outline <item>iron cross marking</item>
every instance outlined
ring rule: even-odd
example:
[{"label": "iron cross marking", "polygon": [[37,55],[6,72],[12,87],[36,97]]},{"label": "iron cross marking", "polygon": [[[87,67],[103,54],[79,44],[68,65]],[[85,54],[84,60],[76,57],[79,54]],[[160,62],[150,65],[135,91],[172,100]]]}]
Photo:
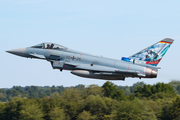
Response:
[{"label": "iron cross marking", "polygon": [[70,58],[73,60],[76,59],[74,56]]}]

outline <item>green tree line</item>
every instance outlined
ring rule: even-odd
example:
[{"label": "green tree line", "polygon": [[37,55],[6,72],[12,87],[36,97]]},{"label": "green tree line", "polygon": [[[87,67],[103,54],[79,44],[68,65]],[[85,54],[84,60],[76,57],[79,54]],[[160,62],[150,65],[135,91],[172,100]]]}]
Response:
[{"label": "green tree line", "polygon": [[180,82],[176,81],[173,81],[167,84],[163,83],[158,83],[154,85],[148,85],[142,82],[135,83],[133,86],[118,86],[108,81],[102,85],[104,86],[92,85],[86,87],[83,85],[78,85],[74,87],[52,86],[53,87],[44,86],[46,87],[30,86],[25,87],[15,86],[10,89],[0,89],[1,102],[0,105],[0,120],[59,120],[180,120],[180,101],[179,90]]}]

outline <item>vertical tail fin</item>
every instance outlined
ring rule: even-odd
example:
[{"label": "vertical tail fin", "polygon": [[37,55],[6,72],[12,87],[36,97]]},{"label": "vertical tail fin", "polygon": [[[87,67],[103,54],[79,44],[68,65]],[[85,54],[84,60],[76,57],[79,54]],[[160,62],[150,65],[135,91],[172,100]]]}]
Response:
[{"label": "vertical tail fin", "polygon": [[170,47],[174,40],[169,38],[166,38],[162,40],[157,43],[154,44],[149,47],[144,49],[137,53],[129,57],[130,59],[134,59],[136,61],[140,61],[137,63],[141,63],[148,64],[153,66],[157,66],[163,57]]}]

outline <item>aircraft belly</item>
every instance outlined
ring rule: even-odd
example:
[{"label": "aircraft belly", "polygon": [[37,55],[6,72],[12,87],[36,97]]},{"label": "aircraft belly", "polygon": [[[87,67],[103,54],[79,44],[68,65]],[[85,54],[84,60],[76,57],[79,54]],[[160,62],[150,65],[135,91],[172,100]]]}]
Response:
[{"label": "aircraft belly", "polygon": [[114,74],[110,75],[104,74],[90,71],[84,70],[72,70],[71,73],[78,76],[88,78],[100,79],[109,80],[125,80],[125,77],[124,76],[119,74],[120,75],[112,75]]}]

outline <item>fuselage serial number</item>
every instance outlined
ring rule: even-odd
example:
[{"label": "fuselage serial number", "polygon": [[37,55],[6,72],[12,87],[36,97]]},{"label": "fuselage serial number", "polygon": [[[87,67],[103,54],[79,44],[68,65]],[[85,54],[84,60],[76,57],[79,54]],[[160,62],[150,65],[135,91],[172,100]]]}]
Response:
[{"label": "fuselage serial number", "polygon": [[66,59],[76,60],[77,61],[81,61],[81,57],[70,56],[66,56]]}]

